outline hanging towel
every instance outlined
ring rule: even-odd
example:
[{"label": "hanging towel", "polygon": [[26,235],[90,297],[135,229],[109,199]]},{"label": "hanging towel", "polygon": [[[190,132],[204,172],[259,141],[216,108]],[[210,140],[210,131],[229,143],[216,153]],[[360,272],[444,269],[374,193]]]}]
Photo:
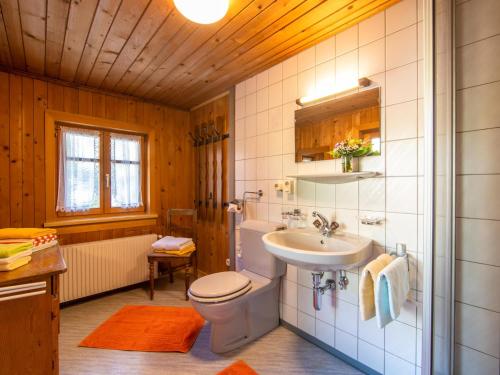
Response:
[{"label": "hanging towel", "polygon": [[53,235],[57,233],[55,229],[47,228],[4,228],[0,230],[0,239],[34,239],[38,237],[49,235]]},{"label": "hanging towel", "polygon": [[31,256],[27,256],[18,259],[11,263],[7,264],[0,264],[0,271],[11,271],[16,269],[27,264],[31,261]]},{"label": "hanging towel", "polygon": [[16,255],[16,254],[24,251],[29,250],[32,248],[32,242],[30,241],[26,241],[28,242],[12,243],[0,244],[0,258],[7,258]]},{"label": "hanging towel", "polygon": [[176,237],[170,236],[165,236],[152,244],[153,249],[170,250],[179,250],[184,246],[186,246],[193,242],[191,238]]},{"label": "hanging towel", "polygon": [[362,272],[359,286],[360,314],[362,320],[367,320],[373,318],[376,312],[375,306],[374,293],[375,282],[380,271],[390,263],[395,258],[387,254],[382,254],[366,265]]},{"label": "hanging towel", "polygon": [[382,328],[390,322],[398,317],[402,306],[405,302],[409,292],[409,274],[407,260],[405,257],[398,257],[381,271],[378,276],[375,286],[375,300],[378,328]]}]

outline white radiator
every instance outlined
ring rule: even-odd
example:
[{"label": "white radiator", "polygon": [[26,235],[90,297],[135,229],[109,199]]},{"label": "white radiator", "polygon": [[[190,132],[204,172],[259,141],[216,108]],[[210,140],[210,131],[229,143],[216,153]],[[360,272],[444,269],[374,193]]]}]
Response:
[{"label": "white radiator", "polygon": [[61,246],[61,251],[67,265],[67,272],[61,275],[61,303],[119,288],[148,280],[149,275],[147,255],[151,250],[151,246],[158,236],[154,234],[138,236]]}]

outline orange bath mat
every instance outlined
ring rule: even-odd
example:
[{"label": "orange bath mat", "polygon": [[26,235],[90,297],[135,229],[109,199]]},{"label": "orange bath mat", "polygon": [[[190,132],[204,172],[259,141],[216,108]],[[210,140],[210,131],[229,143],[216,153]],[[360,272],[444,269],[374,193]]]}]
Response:
[{"label": "orange bath mat", "polygon": [[238,360],[231,365],[220,372],[216,375],[258,375],[258,373],[256,372],[242,360]]},{"label": "orange bath mat", "polygon": [[189,352],[204,324],[204,320],[193,308],[185,307],[141,306],[125,306],[103,323],[81,342],[79,346],[108,349],[155,352]]}]

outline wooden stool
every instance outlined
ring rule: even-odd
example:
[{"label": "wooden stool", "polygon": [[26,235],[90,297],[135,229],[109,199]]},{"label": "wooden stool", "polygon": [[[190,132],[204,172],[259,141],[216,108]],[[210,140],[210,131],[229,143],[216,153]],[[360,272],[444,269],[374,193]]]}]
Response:
[{"label": "wooden stool", "polygon": [[[166,265],[166,272],[160,272],[160,266],[158,266],[158,277],[168,275],[172,284],[174,280],[173,273],[178,270],[184,269],[185,275],[185,299],[188,300],[187,292],[189,288],[192,274],[197,279],[197,249],[194,252],[187,256],[177,256],[161,253],[151,252],[148,256],[150,283],[150,299],[153,300],[154,296],[154,277],[155,263]],[[167,212],[166,235],[184,237],[191,237],[196,247],[197,243],[197,209],[169,209]],[[191,217],[191,227],[180,226],[173,222],[174,217]]]}]

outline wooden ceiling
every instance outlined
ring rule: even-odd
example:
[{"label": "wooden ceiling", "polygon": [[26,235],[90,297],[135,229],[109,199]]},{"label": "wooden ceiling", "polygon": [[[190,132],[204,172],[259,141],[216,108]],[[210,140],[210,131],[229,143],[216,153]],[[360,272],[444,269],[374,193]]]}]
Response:
[{"label": "wooden ceiling", "polygon": [[0,26],[0,63],[5,69],[23,71],[97,89],[135,96],[187,109],[223,92],[233,85],[388,7],[400,0],[232,0],[228,14],[219,22],[209,25],[198,25],[186,20],[175,8],[172,0],[0,0],[1,13]]}]

